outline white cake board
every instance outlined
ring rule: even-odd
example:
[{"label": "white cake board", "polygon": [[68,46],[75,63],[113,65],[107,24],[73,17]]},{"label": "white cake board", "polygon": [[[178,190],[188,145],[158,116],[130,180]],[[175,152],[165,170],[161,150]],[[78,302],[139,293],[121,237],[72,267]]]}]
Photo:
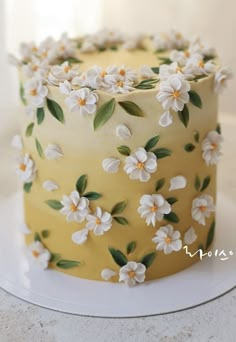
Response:
[{"label": "white cake board", "polygon": [[85,280],[70,276],[51,270],[30,270],[24,251],[24,243],[23,234],[18,230],[22,219],[21,197],[19,193],[12,196],[0,198],[0,287],[12,294],[31,303],[47,308],[73,314],[102,317],[135,317],[162,314],[181,310],[196,306],[220,296],[236,286],[236,241],[235,210],[235,205],[223,194],[219,194],[218,199],[216,234],[214,244],[211,250],[219,249],[227,252],[231,250],[235,253],[226,261],[221,261],[218,257],[206,258],[191,267],[174,275],[154,281],[148,282],[130,289],[123,284],[115,284],[103,282]]}]

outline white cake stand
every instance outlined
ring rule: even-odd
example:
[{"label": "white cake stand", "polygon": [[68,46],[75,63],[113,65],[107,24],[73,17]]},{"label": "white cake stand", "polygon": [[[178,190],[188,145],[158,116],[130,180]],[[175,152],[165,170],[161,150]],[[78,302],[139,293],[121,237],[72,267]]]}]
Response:
[{"label": "white cake stand", "polygon": [[135,317],[168,313],[185,309],[204,303],[221,295],[235,287],[236,283],[236,256],[235,219],[235,205],[224,194],[220,194],[218,198],[216,236],[214,245],[211,249],[225,250],[225,252],[233,251],[234,255],[230,256],[228,260],[222,261],[217,257],[205,258],[190,268],[171,276],[155,281],[148,282],[130,289],[123,284],[114,284],[102,282],[85,280],[70,276],[51,270],[42,271],[30,268],[24,252],[24,240],[19,228],[22,221],[22,209],[19,205],[22,196],[18,193],[12,196],[0,198],[0,287],[12,294],[31,303],[51,309],[74,314],[103,317]]}]

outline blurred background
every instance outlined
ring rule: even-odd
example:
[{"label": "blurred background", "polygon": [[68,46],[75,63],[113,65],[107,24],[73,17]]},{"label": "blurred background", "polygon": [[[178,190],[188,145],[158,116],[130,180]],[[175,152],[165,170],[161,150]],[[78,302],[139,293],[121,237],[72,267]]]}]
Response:
[{"label": "blurred background", "polygon": [[[65,31],[74,36],[86,33],[92,33],[102,28],[117,29],[127,33],[144,32],[150,33],[174,29],[178,30],[188,37],[200,36],[206,44],[215,46],[224,65],[228,65],[236,71],[236,47],[235,43],[236,29],[235,13],[236,7],[235,0],[224,1],[220,0],[141,0],[68,0],[64,1],[58,0],[0,0],[0,60],[1,82],[0,90],[1,98],[0,106],[2,121],[4,118],[7,124],[16,120],[16,105],[18,101],[18,85],[16,69],[7,65],[7,52],[17,53],[20,42],[34,40],[38,42],[49,35],[58,38]],[[234,112],[236,105],[235,87],[236,79],[230,82],[230,86],[220,100],[220,112]]]}]

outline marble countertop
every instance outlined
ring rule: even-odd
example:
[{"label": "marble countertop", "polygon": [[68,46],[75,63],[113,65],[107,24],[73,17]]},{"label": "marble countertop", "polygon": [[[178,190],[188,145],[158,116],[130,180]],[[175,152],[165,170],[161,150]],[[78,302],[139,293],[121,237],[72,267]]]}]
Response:
[{"label": "marble countertop", "polygon": [[[66,314],[45,309],[20,300],[0,289],[0,342],[41,342],[94,342],[134,342],[207,342],[236,342],[236,288],[226,294],[212,301],[194,308],[179,312],[163,315],[141,318],[115,319],[84,317]],[[236,197],[236,164],[235,160],[236,152],[236,118],[228,113],[221,116],[223,132],[225,138],[224,153],[218,174],[224,187],[224,191],[235,201]],[[8,140],[11,134],[5,131],[4,138]],[[3,168],[1,172],[1,177],[9,170]]]}]

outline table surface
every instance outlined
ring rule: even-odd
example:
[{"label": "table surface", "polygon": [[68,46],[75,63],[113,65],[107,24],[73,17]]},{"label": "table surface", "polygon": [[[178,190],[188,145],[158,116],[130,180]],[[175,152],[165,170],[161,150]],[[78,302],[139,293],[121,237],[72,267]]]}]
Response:
[{"label": "table surface", "polygon": [[[111,342],[154,342],[220,342],[236,342],[236,288],[226,294],[212,301],[194,308],[179,312],[164,315],[140,318],[118,319],[107,319],[76,316],[44,309],[18,299],[0,289],[0,342],[66,342]],[[236,118],[229,114],[225,114],[220,117],[225,138],[224,153],[219,169],[218,174],[224,187],[224,191],[235,201],[236,195],[236,164],[235,160],[236,152]],[[12,126],[10,130],[5,130],[3,139],[9,139],[13,130]],[[4,179],[4,174],[9,173],[9,168],[1,170],[1,178]],[[4,153],[8,153],[5,148]],[[0,153],[2,159],[4,155]]]}]

